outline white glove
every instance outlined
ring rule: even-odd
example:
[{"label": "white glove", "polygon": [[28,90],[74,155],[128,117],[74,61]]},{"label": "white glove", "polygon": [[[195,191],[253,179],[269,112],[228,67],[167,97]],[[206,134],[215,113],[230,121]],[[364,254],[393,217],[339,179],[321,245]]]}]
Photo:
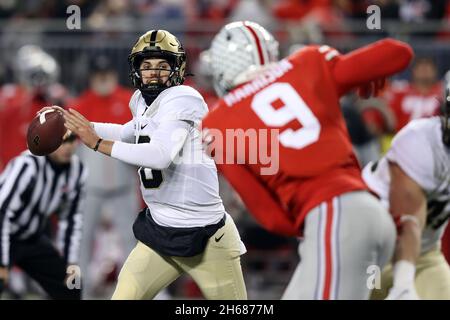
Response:
[{"label": "white glove", "polygon": [[385,300],[418,300],[420,299],[417,294],[416,290],[413,285],[409,287],[402,287],[404,288],[399,287],[395,287],[391,288],[388,295]]}]

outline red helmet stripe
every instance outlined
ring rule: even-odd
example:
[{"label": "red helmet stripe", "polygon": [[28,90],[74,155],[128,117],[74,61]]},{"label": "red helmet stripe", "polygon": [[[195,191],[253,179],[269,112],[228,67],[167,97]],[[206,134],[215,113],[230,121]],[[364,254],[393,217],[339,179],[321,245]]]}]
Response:
[{"label": "red helmet stripe", "polygon": [[244,26],[250,31],[255,40],[258,52],[258,54],[261,65],[263,65],[265,64],[264,57],[262,49],[261,43],[256,33],[251,26],[247,25]]}]

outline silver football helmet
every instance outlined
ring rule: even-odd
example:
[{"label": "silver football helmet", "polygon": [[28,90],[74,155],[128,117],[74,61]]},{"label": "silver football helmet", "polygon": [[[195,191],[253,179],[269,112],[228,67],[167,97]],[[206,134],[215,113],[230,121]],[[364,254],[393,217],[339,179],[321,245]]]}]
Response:
[{"label": "silver football helmet", "polygon": [[229,91],[244,81],[243,74],[278,61],[279,51],[279,44],[271,34],[264,28],[256,23],[248,21],[239,21],[226,24],[215,37],[212,42],[209,52],[211,60],[211,68],[214,80],[214,87],[216,92],[219,96],[223,96]]}]

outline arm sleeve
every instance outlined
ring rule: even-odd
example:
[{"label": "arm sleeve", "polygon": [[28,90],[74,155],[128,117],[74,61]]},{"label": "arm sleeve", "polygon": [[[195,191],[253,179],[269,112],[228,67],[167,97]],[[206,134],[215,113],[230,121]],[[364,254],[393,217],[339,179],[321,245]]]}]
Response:
[{"label": "arm sleeve", "polygon": [[132,120],[123,125],[110,123],[103,123],[93,122],[94,129],[99,136],[104,139],[116,141],[120,141],[132,143],[134,140],[134,120]]},{"label": "arm sleeve", "polygon": [[290,219],[287,212],[283,209],[273,196],[247,168],[243,165],[229,164],[223,165],[217,164],[218,170],[230,183],[239,195],[250,212],[263,227],[269,231],[286,236],[298,236],[299,232],[295,227],[295,222]]},{"label": "arm sleeve", "polygon": [[372,81],[390,76],[403,70],[408,66],[413,57],[413,50],[409,45],[403,42],[392,39],[384,39],[363,47],[341,56],[337,57],[335,62],[332,66],[332,72],[337,86],[338,92],[341,96],[354,88]]},{"label": "arm sleeve", "polygon": [[149,143],[135,144],[120,142],[115,142],[112,149],[111,156],[115,158],[130,164],[147,168],[159,170],[166,169],[172,162],[179,153],[183,146],[189,133],[191,126],[188,122],[180,120],[169,120],[161,123],[153,134]]},{"label": "arm sleeve", "polygon": [[10,254],[9,250],[10,246],[10,219],[13,215],[15,210],[19,209],[22,205],[21,198],[22,193],[29,184],[32,178],[34,169],[32,164],[24,160],[24,157],[19,157],[12,161],[7,167],[4,172],[0,177],[0,242],[0,266],[7,267],[10,262]]},{"label": "arm sleeve", "polygon": [[85,196],[86,192],[85,187],[87,176],[87,169],[80,164],[80,173],[74,188],[69,197],[69,202],[62,213],[60,212],[58,227],[57,245],[65,261],[66,265],[77,264],[79,260],[82,232],[83,212],[85,208]]}]

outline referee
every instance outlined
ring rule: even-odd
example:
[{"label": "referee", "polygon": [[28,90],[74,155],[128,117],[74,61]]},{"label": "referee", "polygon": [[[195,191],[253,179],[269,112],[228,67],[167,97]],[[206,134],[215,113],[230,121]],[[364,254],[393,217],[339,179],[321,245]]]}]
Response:
[{"label": "referee", "polygon": [[[66,283],[67,267],[77,264],[81,237],[82,221],[82,208],[84,188],[87,172],[80,160],[74,153],[77,146],[75,135],[69,135],[55,152],[45,157],[37,157],[26,151],[9,162],[5,170],[0,176],[0,283],[1,287],[8,282],[8,271],[10,266],[17,265],[40,285],[52,299],[81,299],[81,290]],[[58,213],[58,233],[55,247],[46,231],[50,221],[49,216],[53,213]]]}]

